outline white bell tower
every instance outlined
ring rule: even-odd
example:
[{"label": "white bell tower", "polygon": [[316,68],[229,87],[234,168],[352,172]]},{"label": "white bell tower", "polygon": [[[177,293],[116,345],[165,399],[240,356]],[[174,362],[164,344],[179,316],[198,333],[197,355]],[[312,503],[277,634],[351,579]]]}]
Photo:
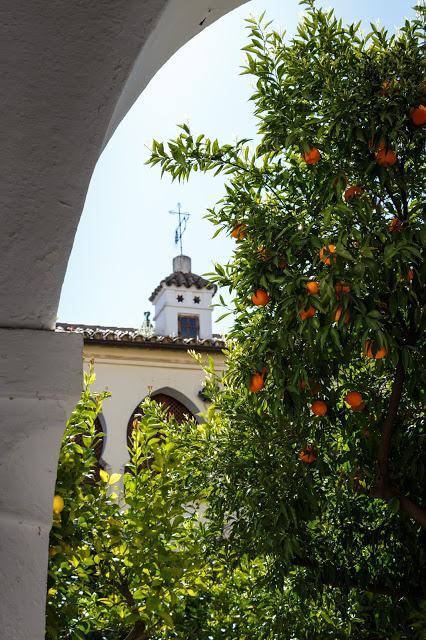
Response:
[{"label": "white bell tower", "polygon": [[180,255],[173,259],[173,271],[169,276],[162,280],[153,292],[149,299],[155,305],[155,335],[178,336],[182,338],[198,338],[203,340],[212,338],[212,298],[218,288],[207,280],[191,272],[191,257]]}]

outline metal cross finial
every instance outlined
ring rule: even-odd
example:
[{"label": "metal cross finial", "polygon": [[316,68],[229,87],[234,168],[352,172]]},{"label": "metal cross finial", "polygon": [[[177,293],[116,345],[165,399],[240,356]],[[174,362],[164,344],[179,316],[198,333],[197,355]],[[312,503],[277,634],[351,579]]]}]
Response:
[{"label": "metal cross finial", "polygon": [[170,214],[179,216],[179,222],[175,232],[175,244],[180,246],[180,255],[183,255],[182,242],[182,236],[186,229],[188,218],[189,220],[190,214],[187,212],[181,212],[181,203],[177,203],[177,211],[169,211]]}]

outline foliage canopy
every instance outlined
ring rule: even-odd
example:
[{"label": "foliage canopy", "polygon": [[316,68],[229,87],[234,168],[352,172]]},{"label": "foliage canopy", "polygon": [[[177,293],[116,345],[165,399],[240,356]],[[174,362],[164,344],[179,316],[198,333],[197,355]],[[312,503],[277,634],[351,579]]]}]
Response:
[{"label": "foliage canopy", "polygon": [[[244,71],[255,79],[254,105],[259,125],[259,143],[255,149],[247,139],[230,145],[192,134],[188,126],[167,145],[154,140],[150,162],[179,180],[187,180],[193,170],[223,172],[228,176],[224,198],[207,215],[220,232],[231,233],[237,244],[229,264],[216,266],[215,281],[234,292],[235,320],[227,350],[228,370],[220,386],[211,367],[207,393],[213,400],[205,425],[178,425],[147,400],[136,428],[129,466],[121,479],[103,473],[99,483],[93,477],[94,419],[104,398],[91,395],[92,373],[86,378],[87,388],[69,423],[61,453],[57,489],[65,508],[55,515],[51,536],[47,626],[47,640],[191,640],[289,640],[426,638],[425,345],[425,135],[426,129],[425,8],[394,36],[373,26],[367,35],[356,25],[344,27],[332,12],[320,11],[311,0],[295,37],[289,42],[262,19],[249,21],[250,39]],[[194,505],[207,501],[208,526],[199,518]]]},{"label": "foliage canopy", "polygon": [[[366,35],[357,24],[344,27],[331,11],[318,10],[310,0],[296,36],[289,42],[263,20],[249,20],[250,39],[244,71],[255,80],[254,104],[260,140],[256,148],[245,138],[232,145],[194,135],[185,123],[179,136],[166,144],[154,140],[149,162],[176,179],[186,180],[194,170],[227,174],[226,195],[207,215],[220,232],[230,233],[236,240],[235,252],[227,265],[216,265],[215,282],[234,293],[235,320],[228,352],[228,367],[223,390],[215,394],[210,419],[217,437],[209,452],[213,486],[210,496],[210,518],[226,523],[232,520],[231,542],[242,555],[267,557],[272,561],[271,584],[285,586],[289,579],[302,611],[309,598],[330,596],[338,613],[328,631],[330,637],[412,638],[414,623],[425,637],[425,615],[412,613],[424,596],[426,560],[425,421],[425,277],[425,126],[419,123],[426,108],[425,9],[417,6],[417,16],[393,35],[373,25]],[[306,630],[289,637],[326,637],[306,622]],[[267,304],[252,305],[252,297],[260,288],[268,294]],[[358,407],[347,403],[351,391],[362,395]]]}]

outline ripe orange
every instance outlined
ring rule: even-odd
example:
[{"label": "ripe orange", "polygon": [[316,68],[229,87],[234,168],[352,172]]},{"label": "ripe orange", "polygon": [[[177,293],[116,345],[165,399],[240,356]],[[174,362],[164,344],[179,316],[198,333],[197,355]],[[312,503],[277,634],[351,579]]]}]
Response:
[{"label": "ripe orange", "polygon": [[363,399],[362,394],[356,391],[350,391],[346,396],[344,400],[353,410],[357,409],[363,404]]},{"label": "ripe orange", "polygon": [[305,320],[312,317],[316,314],[316,310],[312,305],[306,310],[301,310],[299,313],[300,318],[304,321]]},{"label": "ripe orange", "polygon": [[303,153],[303,158],[307,165],[314,165],[318,163],[321,157],[320,151],[316,148],[315,147],[310,149],[310,150]]},{"label": "ripe orange", "polygon": [[257,372],[253,374],[252,375],[251,377],[249,386],[249,390],[255,393],[259,392],[260,390],[264,388],[264,377],[266,373],[266,368],[263,368],[261,372]]},{"label": "ripe orange", "polygon": [[403,223],[399,218],[395,217],[390,221],[388,228],[390,233],[394,233],[401,232],[403,229]]},{"label": "ripe orange", "polygon": [[426,106],[421,104],[416,107],[413,107],[410,111],[410,118],[414,125],[419,126],[423,126],[426,122]]},{"label": "ripe orange", "polygon": [[397,157],[395,152],[391,149],[387,149],[383,140],[380,141],[378,149],[376,153],[376,161],[379,166],[386,167],[393,166],[397,161]]},{"label": "ripe orange", "polygon": [[[328,266],[332,265],[331,264],[331,257],[330,257],[325,254],[334,254],[336,250],[336,246],[332,244],[331,244],[327,246],[323,246],[320,250],[319,255],[321,261]],[[334,256],[333,257],[333,262],[335,263],[338,257]]]},{"label": "ripe orange", "polygon": [[56,514],[60,514],[64,508],[64,502],[63,498],[59,495],[55,495],[53,499],[53,513]]},{"label": "ripe orange", "polygon": [[300,451],[299,455],[299,459],[303,462],[307,464],[312,464],[317,458],[317,453],[316,453],[311,445],[308,445],[305,450]]},{"label": "ripe orange", "polygon": [[316,295],[319,293],[320,287],[318,282],[314,281],[309,281],[306,283],[306,287],[310,295]]},{"label": "ripe orange", "polygon": [[353,412],[360,412],[364,410],[365,408],[365,404],[363,401],[361,404],[356,407],[354,407],[352,408]]},{"label": "ripe orange", "polygon": [[269,296],[267,292],[265,290],[261,289],[257,289],[255,293],[256,294],[253,294],[251,299],[254,305],[257,306],[265,306],[269,301]]},{"label": "ripe orange", "polygon": [[354,185],[347,188],[344,193],[344,198],[345,202],[347,202],[353,198],[359,196],[363,193],[363,188],[358,185]]},{"label": "ripe orange", "polygon": [[[338,323],[341,317],[343,310],[343,306],[341,305],[339,305],[335,313],[335,322]],[[347,310],[344,319],[344,324],[348,324],[350,320],[350,314]]]},{"label": "ripe orange", "polygon": [[346,283],[342,281],[338,281],[335,285],[335,291],[338,298],[340,294],[346,294],[350,292],[350,287]]},{"label": "ripe orange", "polygon": [[374,343],[370,340],[367,340],[364,345],[364,353],[368,358],[381,359],[387,356],[388,352],[388,350],[386,347],[382,347],[377,350],[375,354],[373,352]]},{"label": "ripe orange", "polygon": [[328,411],[328,407],[326,403],[324,401],[320,400],[316,400],[311,404],[311,409],[312,413],[316,416],[322,417],[326,415]]},{"label": "ripe orange", "polygon": [[411,268],[407,271],[407,280],[411,282],[413,280],[414,276],[414,270],[415,269]]},{"label": "ripe orange", "polygon": [[243,240],[246,236],[247,229],[247,225],[243,223],[236,225],[233,229],[230,236],[237,240]]}]

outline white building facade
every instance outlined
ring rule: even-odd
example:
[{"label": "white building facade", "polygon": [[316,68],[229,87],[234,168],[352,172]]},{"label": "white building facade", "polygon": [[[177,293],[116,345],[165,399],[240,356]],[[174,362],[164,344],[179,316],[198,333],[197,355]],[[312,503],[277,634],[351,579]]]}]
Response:
[{"label": "white building facade", "polygon": [[161,282],[150,297],[155,307],[155,329],[145,325],[142,329],[59,324],[56,331],[82,335],[84,342],[84,360],[86,368],[93,362],[96,375],[95,391],[109,390],[111,397],[105,400],[100,421],[104,434],[100,465],[110,472],[123,472],[129,458],[127,445],[134,414],[139,412],[139,404],[147,395],[166,405],[179,421],[185,414],[200,421],[209,404],[203,393],[204,375],[199,363],[189,353],[189,349],[202,355],[203,359],[213,358],[216,371],[220,375],[224,369],[223,339],[212,334],[212,298],[217,288],[207,280],[191,271],[191,259],[186,256],[179,256],[173,260],[173,272]]}]

